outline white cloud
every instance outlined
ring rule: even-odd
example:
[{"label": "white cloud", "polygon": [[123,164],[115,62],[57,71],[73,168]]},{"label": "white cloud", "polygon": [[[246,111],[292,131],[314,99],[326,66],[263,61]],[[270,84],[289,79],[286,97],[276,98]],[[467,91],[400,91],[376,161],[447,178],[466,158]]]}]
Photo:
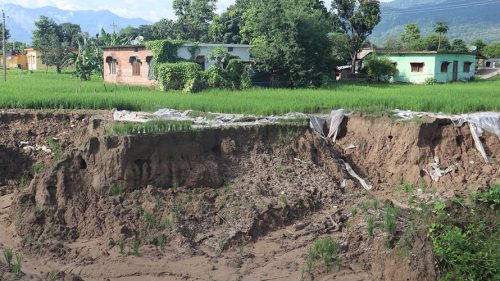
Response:
[{"label": "white cloud", "polygon": [[[1,3],[11,3],[27,7],[32,7],[53,6],[61,9],[68,10],[108,10],[120,16],[130,18],[143,18],[150,21],[156,21],[162,18],[174,18],[175,16],[172,7],[172,0],[142,0],[140,1],[132,0],[51,0],[1,0]],[[218,0],[218,12],[224,11],[229,6],[235,2],[235,0]],[[331,0],[325,0],[327,7],[330,6]],[[381,0],[384,2],[388,2],[393,0]]]}]

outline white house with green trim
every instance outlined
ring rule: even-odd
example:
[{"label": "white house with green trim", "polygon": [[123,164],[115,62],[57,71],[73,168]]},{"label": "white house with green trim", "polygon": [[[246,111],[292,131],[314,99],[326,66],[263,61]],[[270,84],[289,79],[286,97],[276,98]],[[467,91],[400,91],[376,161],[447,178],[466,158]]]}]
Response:
[{"label": "white house with green trim", "polygon": [[456,81],[467,81],[474,77],[476,65],[476,54],[453,53],[449,53],[433,51],[421,51],[419,52],[376,52],[377,56],[386,57],[395,63],[398,71],[397,75],[392,79],[397,82],[414,83],[423,83],[428,79],[434,79],[441,83]]}]

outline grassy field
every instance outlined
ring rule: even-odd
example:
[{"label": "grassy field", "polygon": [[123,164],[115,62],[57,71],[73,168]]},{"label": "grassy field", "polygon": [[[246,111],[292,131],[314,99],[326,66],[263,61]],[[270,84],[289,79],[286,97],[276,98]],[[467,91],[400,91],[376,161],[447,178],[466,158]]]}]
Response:
[{"label": "grassy field", "polygon": [[0,108],[59,109],[110,109],[114,108],[134,110],[151,111],[161,108],[190,109],[202,111],[260,114],[264,115],[297,112],[311,113],[328,111],[335,108],[341,108],[371,112],[398,109],[453,113],[459,113],[479,111],[500,111],[500,79],[464,83],[456,83],[441,85],[399,85],[377,84],[348,84],[342,83],[327,89],[265,89],[257,88],[239,92],[224,90],[211,90],[196,94],[188,94],[177,92],[163,92],[141,87],[129,87],[125,85],[110,85],[98,80],[87,82],[82,82],[68,74],[43,73],[32,73],[16,71],[9,71],[7,83],[0,82]]}]

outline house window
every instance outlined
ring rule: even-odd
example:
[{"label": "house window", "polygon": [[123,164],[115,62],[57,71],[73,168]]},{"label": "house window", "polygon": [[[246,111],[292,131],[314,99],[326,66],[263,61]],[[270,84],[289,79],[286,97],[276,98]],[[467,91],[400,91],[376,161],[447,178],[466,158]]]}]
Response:
[{"label": "house window", "polygon": [[107,58],[106,56],[106,63],[108,64],[109,74],[112,75],[116,75],[117,71],[117,60],[112,58],[113,57],[108,56]]},{"label": "house window", "polygon": [[472,63],[470,62],[464,62],[464,65],[463,72],[468,73],[470,72]]},{"label": "house window", "polygon": [[489,62],[486,62],[486,67],[490,68],[491,66],[491,62],[487,61]]},{"label": "house window", "polygon": [[442,62],[441,67],[441,72],[443,73],[447,73],[448,71],[448,67],[450,63],[451,62]]},{"label": "house window", "polygon": [[411,63],[411,72],[423,72],[424,67],[424,63]]},{"label": "house window", "polygon": [[234,47],[228,47],[228,52],[233,52],[234,51]]},{"label": "house window", "polygon": [[132,76],[140,76],[141,74],[141,62],[138,58],[134,56],[129,58],[129,62],[131,63],[132,67]]},{"label": "house window", "polygon": [[205,70],[205,64],[206,60],[205,56],[198,56],[195,58],[195,62],[200,65],[201,69],[204,70]]}]

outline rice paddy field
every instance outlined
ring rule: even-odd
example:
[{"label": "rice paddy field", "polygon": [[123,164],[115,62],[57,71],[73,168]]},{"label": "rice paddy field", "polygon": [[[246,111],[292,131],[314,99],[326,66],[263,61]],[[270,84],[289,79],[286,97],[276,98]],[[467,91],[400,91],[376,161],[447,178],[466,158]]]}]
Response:
[{"label": "rice paddy field", "polygon": [[369,84],[340,83],[328,88],[316,89],[272,89],[256,88],[244,91],[210,90],[196,94],[189,94],[178,92],[164,92],[143,87],[135,87],[107,84],[98,79],[85,82],[78,80],[70,74],[61,74],[41,72],[34,73],[9,70],[7,82],[0,81],[0,108],[39,109],[123,109],[141,111],[154,111],[160,108],[189,109],[207,112],[242,113],[262,115],[281,114],[292,112],[303,112],[307,113],[326,112],[332,109],[340,108],[370,112],[377,112],[395,109],[452,113],[460,113],[482,111],[500,111],[500,79],[484,80],[466,83],[462,82],[438,85]]}]

